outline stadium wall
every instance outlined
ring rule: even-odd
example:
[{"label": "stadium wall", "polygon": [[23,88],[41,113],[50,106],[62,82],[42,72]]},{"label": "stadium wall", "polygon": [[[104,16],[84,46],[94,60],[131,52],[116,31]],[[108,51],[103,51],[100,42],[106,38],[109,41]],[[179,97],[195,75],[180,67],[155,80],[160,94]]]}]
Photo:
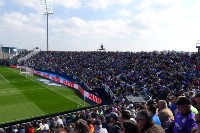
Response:
[{"label": "stadium wall", "polygon": [[97,104],[102,104],[102,99],[97,96],[96,96],[93,94],[83,89],[82,88],[81,86],[72,82],[71,82],[64,78],[59,76],[59,75],[49,73],[36,70],[34,70],[34,74],[38,75],[39,76],[43,77],[47,79],[49,79],[53,81],[67,86],[75,89],[79,91],[84,98],[92,101]]}]

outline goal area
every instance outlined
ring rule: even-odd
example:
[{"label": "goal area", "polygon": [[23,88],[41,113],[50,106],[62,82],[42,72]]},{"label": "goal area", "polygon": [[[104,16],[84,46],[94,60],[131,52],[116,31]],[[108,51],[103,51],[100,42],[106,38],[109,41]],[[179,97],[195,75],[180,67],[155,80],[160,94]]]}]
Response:
[{"label": "goal area", "polygon": [[26,77],[29,76],[33,77],[34,69],[26,67],[20,67],[20,75],[25,75]]}]

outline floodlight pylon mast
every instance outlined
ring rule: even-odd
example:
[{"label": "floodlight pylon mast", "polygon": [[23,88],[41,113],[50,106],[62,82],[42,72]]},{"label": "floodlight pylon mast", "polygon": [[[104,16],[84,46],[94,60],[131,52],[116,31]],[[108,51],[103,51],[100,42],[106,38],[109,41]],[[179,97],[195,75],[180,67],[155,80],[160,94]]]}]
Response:
[{"label": "floodlight pylon mast", "polygon": [[43,14],[46,15],[46,19],[47,23],[46,25],[47,27],[46,28],[47,32],[46,30],[47,34],[47,49],[45,50],[49,51],[49,40],[48,37],[49,39],[48,35],[49,37],[48,33],[49,35],[48,30],[48,26],[49,28],[48,23],[49,15],[52,14],[53,14],[53,10],[52,5],[49,1],[48,3],[47,0],[41,0],[43,7]]}]

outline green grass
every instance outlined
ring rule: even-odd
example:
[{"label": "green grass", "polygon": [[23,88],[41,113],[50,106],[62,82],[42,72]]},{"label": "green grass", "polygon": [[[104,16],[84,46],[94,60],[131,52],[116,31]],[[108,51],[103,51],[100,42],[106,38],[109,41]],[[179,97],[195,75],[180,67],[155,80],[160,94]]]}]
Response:
[{"label": "green grass", "polygon": [[84,102],[81,98],[77,96],[74,89],[72,89],[62,86],[63,87],[55,86],[50,86],[43,83],[37,80],[38,78],[42,78],[37,76],[31,77],[26,78],[26,77],[19,74],[19,70],[17,69],[13,69],[5,67],[0,67],[0,123],[7,123],[28,118],[32,118],[38,116],[42,116],[44,115],[57,113],[74,109],[78,109],[79,107],[90,106],[89,104],[85,103]]}]

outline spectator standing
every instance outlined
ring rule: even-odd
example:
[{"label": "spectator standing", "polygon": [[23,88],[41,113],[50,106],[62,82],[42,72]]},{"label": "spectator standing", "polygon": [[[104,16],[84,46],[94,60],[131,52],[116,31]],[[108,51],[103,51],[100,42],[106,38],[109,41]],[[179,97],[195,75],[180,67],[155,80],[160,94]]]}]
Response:
[{"label": "spectator standing", "polygon": [[156,125],[157,124],[161,126],[161,122],[158,116],[156,104],[154,103],[152,104],[147,104],[147,108],[150,113],[152,116],[152,118]]},{"label": "spectator standing", "polygon": [[94,132],[93,119],[94,118],[91,118],[87,120],[87,122],[89,129],[89,133],[93,133]]},{"label": "spectator standing", "polygon": [[80,119],[76,121],[75,124],[74,133],[89,133],[89,128],[86,121],[82,119]]},{"label": "spectator standing", "polygon": [[136,119],[138,125],[139,125],[141,133],[165,133],[164,129],[160,126],[156,124],[153,122],[151,114],[147,111],[145,110],[141,110],[143,111],[139,111],[137,114]]},{"label": "spectator standing", "polygon": [[101,120],[97,119],[93,122],[94,128],[94,133],[108,133],[107,129],[106,128],[102,128],[102,124]]},{"label": "spectator standing", "polygon": [[177,95],[174,94],[171,98],[170,96],[170,100],[171,104],[169,107],[175,117],[176,113],[177,115],[178,110],[176,105]]},{"label": "spectator standing", "polygon": [[29,123],[26,130],[26,133],[34,133],[34,131],[35,133],[34,128],[31,123]]},{"label": "spectator standing", "polygon": [[115,112],[111,112],[109,116],[111,125],[109,128],[108,133],[119,133],[120,131],[120,123],[118,121],[118,114]]},{"label": "spectator standing", "polygon": [[134,123],[131,121],[129,120],[125,120],[127,121],[123,121],[122,126],[120,130],[120,133],[140,133],[140,131],[139,126],[135,123]]},{"label": "spectator standing", "polygon": [[63,125],[63,120],[58,116],[56,116],[57,127],[58,126],[59,127]]},{"label": "spectator standing", "polygon": [[122,119],[121,123],[123,123],[123,121],[129,120],[135,123],[136,123],[135,119],[133,118],[132,117],[132,112],[128,110],[123,110],[121,114],[121,121]]},{"label": "spectator standing", "polygon": [[158,116],[161,122],[161,124],[164,129],[167,128],[167,122],[169,119],[174,120],[174,117],[172,112],[167,106],[167,102],[164,100],[159,100],[158,103]]},{"label": "spectator standing", "polygon": [[22,124],[19,125],[19,129],[18,133],[25,133],[25,126]]},{"label": "spectator standing", "polygon": [[195,115],[191,110],[191,103],[189,99],[185,97],[180,97],[176,103],[176,104],[178,108],[179,112],[176,116],[174,120],[174,125],[173,132],[176,133],[189,133],[193,130],[192,129],[197,127],[197,124],[195,122]]}]

